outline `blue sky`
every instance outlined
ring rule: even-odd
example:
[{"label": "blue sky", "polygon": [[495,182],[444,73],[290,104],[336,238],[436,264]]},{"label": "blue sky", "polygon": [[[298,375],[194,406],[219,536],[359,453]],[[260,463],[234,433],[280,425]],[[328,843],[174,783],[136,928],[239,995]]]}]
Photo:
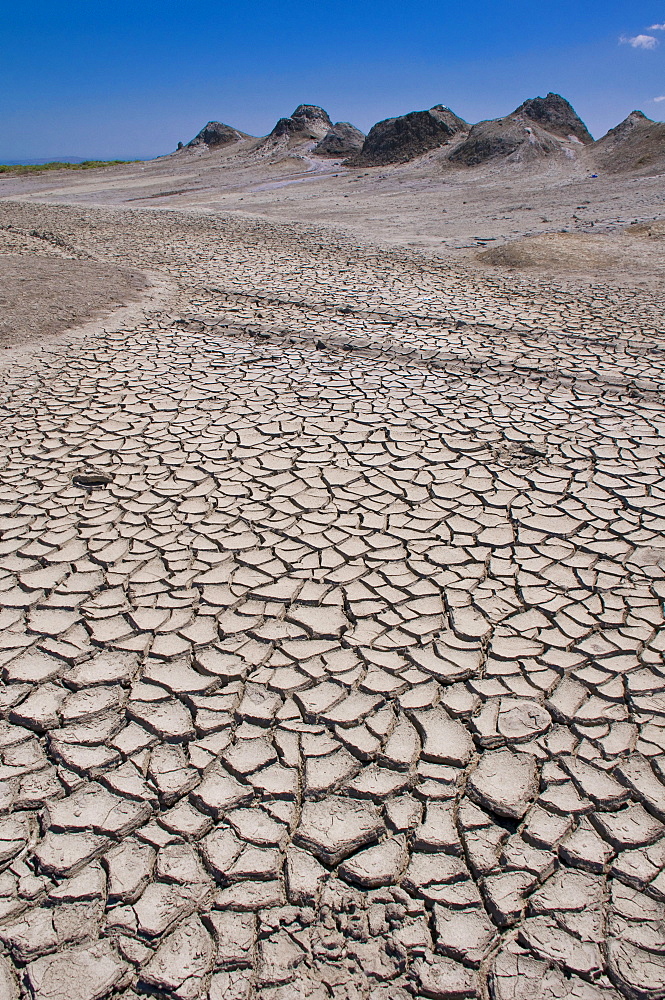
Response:
[{"label": "blue sky", "polygon": [[636,108],[659,120],[665,117],[665,89],[665,0],[565,0],[544,4],[528,0],[336,0],[227,2],[223,0],[0,0],[0,54],[3,82],[0,92],[0,160],[70,155],[97,157],[156,156],[191,138],[208,119],[219,119],[255,135],[267,134],[278,117],[289,114],[299,102],[323,105],[334,120],[350,120],[365,131],[377,120],[444,102],[469,122],[507,114],[526,98],[553,90],[567,96],[597,138]]}]

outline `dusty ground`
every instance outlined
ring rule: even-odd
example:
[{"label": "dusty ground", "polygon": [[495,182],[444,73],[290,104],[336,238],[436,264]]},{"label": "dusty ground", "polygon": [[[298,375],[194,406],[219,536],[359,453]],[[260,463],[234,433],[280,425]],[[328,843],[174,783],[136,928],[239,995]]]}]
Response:
[{"label": "dusty ground", "polygon": [[594,179],[585,161],[562,165],[560,161],[545,162],[536,170],[514,166],[452,169],[445,161],[445,147],[406,165],[357,170],[343,167],[340,161],[320,159],[303,152],[292,156],[278,149],[273,155],[247,151],[242,144],[214,152],[186,150],[154,161],[93,171],[24,177],[0,176],[0,198],[58,201],[82,205],[126,205],[133,208],[177,209],[325,226],[391,247],[411,245],[445,255],[475,248],[485,239],[502,242],[524,236],[561,231],[612,233],[631,223],[665,217],[665,192],[661,176],[604,174]]},{"label": "dusty ground", "polygon": [[[12,253],[36,262],[34,230],[51,233],[77,259],[148,276],[160,293],[132,320],[0,357],[3,466],[0,515],[2,812],[0,819],[0,996],[56,1000],[132,1000],[145,995],[184,1000],[407,1000],[412,997],[512,1000],[656,1000],[665,996],[665,729],[663,481],[665,358],[660,227],[624,231],[625,223],[658,215],[659,188],[645,181],[639,212],[627,184],[614,213],[602,198],[588,210],[604,222],[601,237],[533,235],[523,209],[510,213],[517,242],[488,261],[479,239],[453,250],[467,218],[458,211],[444,247],[427,204],[404,218],[399,242],[432,242],[432,250],[389,245],[396,219],[360,198],[329,226],[320,203],[297,202],[309,221],[279,221],[289,207],[272,201],[272,217],[84,206],[82,200],[112,200],[106,183],[49,192],[34,181],[0,206],[0,236]],[[76,207],[31,203],[66,196]]]},{"label": "dusty ground", "polygon": [[650,229],[636,224],[614,233],[596,234],[577,232],[564,232],[532,236],[505,242],[477,254],[476,259],[483,264],[519,271],[536,271],[555,279],[557,275],[575,276],[579,281],[602,280],[624,286],[661,289],[665,280],[665,238],[658,228]]},{"label": "dusty ground", "polygon": [[34,340],[42,341],[135,300],[146,285],[143,276],[112,266],[86,260],[68,259],[64,256],[50,258],[0,252],[0,348],[20,346]]}]

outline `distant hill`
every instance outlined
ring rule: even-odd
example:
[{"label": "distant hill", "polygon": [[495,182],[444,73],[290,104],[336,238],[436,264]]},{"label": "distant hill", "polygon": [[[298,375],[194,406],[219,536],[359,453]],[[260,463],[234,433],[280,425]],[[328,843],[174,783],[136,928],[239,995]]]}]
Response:
[{"label": "distant hill", "polygon": [[298,106],[290,116],[280,118],[267,136],[258,139],[224,123],[209,121],[187,145],[179,144],[178,151],[184,148],[205,151],[217,151],[244,141],[244,145],[232,153],[241,157],[245,155],[250,156],[253,162],[266,155],[274,161],[284,157],[311,155],[329,158],[344,159],[357,153],[361,148],[365,139],[364,133],[348,122],[333,123],[325,110],[317,106],[304,104]]},{"label": "distant hill", "polygon": [[468,130],[470,126],[445,106],[438,105],[428,110],[412,112],[402,116],[385,120],[374,125],[368,134],[360,151],[351,161],[351,165],[366,166],[384,165],[409,161],[431,150],[449,143],[458,133]]},{"label": "distant hill", "polygon": [[479,123],[474,125],[466,139],[449,155],[449,162],[469,167],[481,165],[491,160],[510,158],[513,162],[530,162],[554,155],[562,150],[559,139],[533,123],[510,116],[506,118]]},{"label": "distant hill", "polygon": [[338,122],[328,131],[321,141],[317,143],[312,152],[316,155],[337,158],[346,158],[352,156],[360,151],[366,138],[364,133],[348,122]]},{"label": "distant hill", "polygon": [[635,110],[626,119],[595,143],[592,149],[593,159],[598,168],[612,173],[645,171],[652,172],[665,172],[665,123],[653,121],[645,116],[643,112]]},{"label": "distant hill", "polygon": [[577,139],[587,145],[594,141],[585,124],[574,110],[569,102],[557,94],[550,92],[545,98],[537,97],[526,101],[512,114],[516,117],[521,115],[533,121],[547,132],[565,139]]},{"label": "distant hill", "polygon": [[544,98],[529,99],[509,115],[503,118],[481,122],[473,126],[464,142],[451,152],[449,159],[451,163],[467,166],[477,166],[492,160],[507,159],[514,163],[531,163],[558,155],[572,159],[577,158],[575,146],[580,147],[593,143],[593,138],[582,121],[568,102],[559,95],[551,93]]},{"label": "distant hill", "polygon": [[366,136],[350,122],[333,122],[323,107],[302,103],[290,115],[279,119],[268,135],[257,139],[238,129],[218,121],[209,121],[184,149],[230,157],[235,169],[264,162],[274,166],[301,161],[305,169],[313,157],[340,161],[349,169],[407,164],[429,154],[441,169],[507,165],[538,169],[538,164],[558,164],[557,169],[617,172],[665,170],[665,123],[653,122],[638,110],[596,142],[581,118],[564,96],[551,92],[544,97],[529,98],[506,117],[470,124],[443,104],[376,122]]},{"label": "distant hill", "polygon": [[13,159],[15,160],[2,159],[1,161],[4,165],[13,166],[23,165],[28,166],[35,166],[53,162],[64,163],[70,163],[72,164],[85,162],[90,158],[71,156],[54,156],[56,155],[47,158],[27,159]]},{"label": "distant hill", "polygon": [[333,123],[324,109],[314,105],[299,105],[290,117],[279,119],[268,138],[286,136],[306,137],[321,140],[332,127]]},{"label": "distant hill", "polygon": [[205,146],[209,148],[215,148],[233,143],[246,138],[250,138],[247,134],[223,123],[215,121],[209,121],[200,131],[186,146],[190,148]]},{"label": "distant hill", "polygon": [[63,155],[57,155],[41,158],[6,159],[0,158],[0,164],[10,166],[40,166],[53,163],[61,163],[74,165],[93,162],[120,163],[143,161],[150,161],[159,158],[159,156],[143,154],[119,154],[108,160],[99,160],[93,157],[86,157]]}]

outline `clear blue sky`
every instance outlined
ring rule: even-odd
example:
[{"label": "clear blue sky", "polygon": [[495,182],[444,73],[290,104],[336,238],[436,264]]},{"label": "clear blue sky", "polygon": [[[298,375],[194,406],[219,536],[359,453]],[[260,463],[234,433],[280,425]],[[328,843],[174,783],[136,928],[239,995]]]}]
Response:
[{"label": "clear blue sky", "polygon": [[528,97],[559,91],[572,102],[597,138],[637,107],[653,118],[665,118],[665,81],[665,29],[649,28],[665,22],[665,0],[558,0],[554,3],[517,0],[253,0],[0,0],[0,160],[70,155],[96,157],[153,156],[173,150],[178,140],[188,141],[208,119],[222,120],[252,134],[266,134],[279,116],[290,114],[298,103],[322,104],[334,120],[350,120],[365,131],[377,120],[444,102],[470,122],[507,114]]}]

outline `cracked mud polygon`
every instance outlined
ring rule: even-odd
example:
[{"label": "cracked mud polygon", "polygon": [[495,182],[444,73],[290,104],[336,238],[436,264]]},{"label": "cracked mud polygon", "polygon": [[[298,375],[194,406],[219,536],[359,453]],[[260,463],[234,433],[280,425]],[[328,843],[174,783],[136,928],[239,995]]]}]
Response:
[{"label": "cracked mud polygon", "polygon": [[[433,260],[426,252],[381,248],[325,229],[266,221],[4,203],[1,214],[9,253],[76,255],[142,272],[160,288],[130,320],[0,359],[2,363],[1,634],[0,995],[7,1000],[131,1000],[148,996],[186,1000],[406,1000],[413,997],[513,1000],[656,1000],[665,994],[665,761],[663,391],[662,303],[657,293],[486,271],[466,260]],[[34,243],[36,224],[61,235],[69,249]]]}]

